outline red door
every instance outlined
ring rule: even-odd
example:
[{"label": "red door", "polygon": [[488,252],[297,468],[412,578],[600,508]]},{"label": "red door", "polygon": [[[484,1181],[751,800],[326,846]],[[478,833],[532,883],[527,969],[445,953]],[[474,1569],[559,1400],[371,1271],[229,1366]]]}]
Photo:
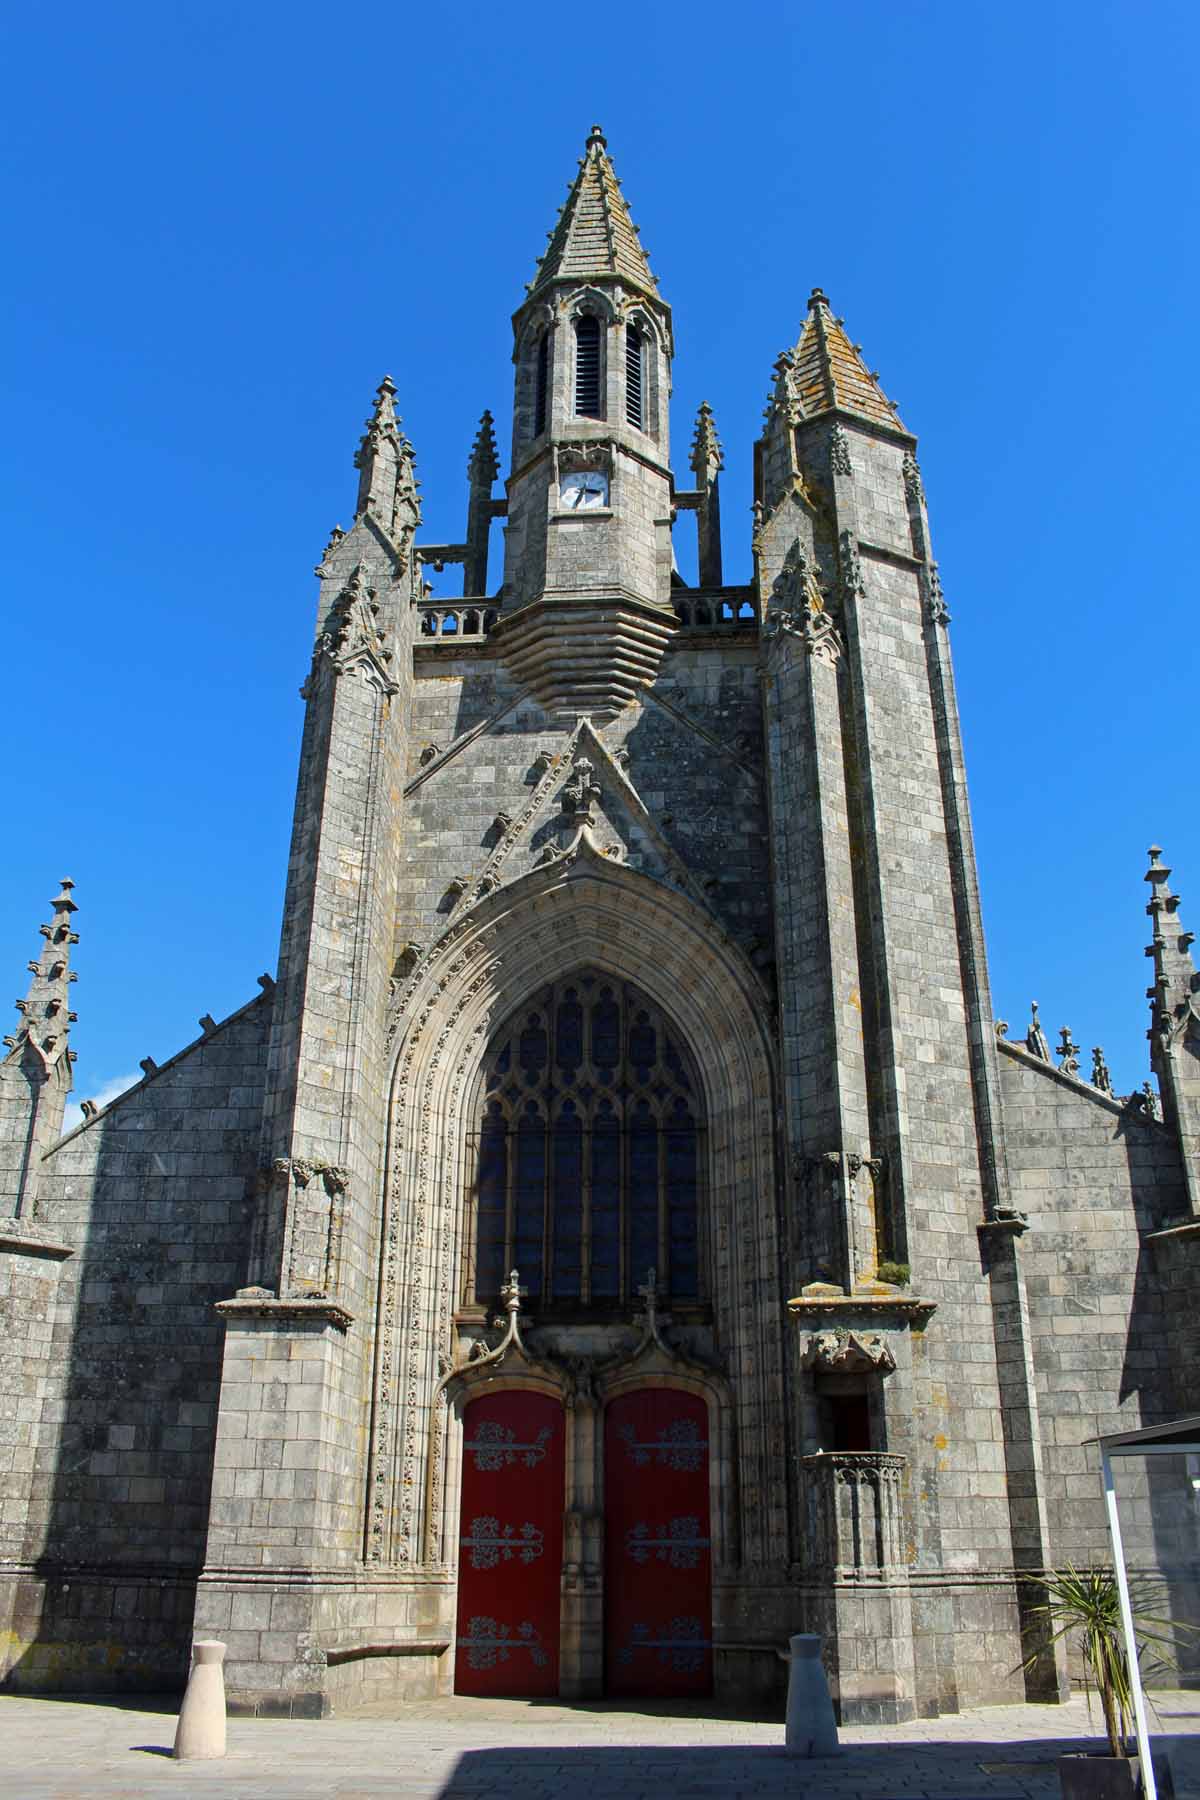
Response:
[{"label": "red door", "polygon": [[606,1692],[612,1695],[669,1696],[712,1693],[711,1596],[708,1411],[700,1397],[670,1389],[643,1389],[615,1399],[607,1409],[605,1427],[605,1602]]},{"label": "red door", "polygon": [[507,1391],[483,1396],[465,1408],[459,1544],[459,1589],[455,1689],[460,1695],[541,1696],[558,1694],[560,1595],[565,1469],[563,1408],[558,1401],[534,1392]]}]

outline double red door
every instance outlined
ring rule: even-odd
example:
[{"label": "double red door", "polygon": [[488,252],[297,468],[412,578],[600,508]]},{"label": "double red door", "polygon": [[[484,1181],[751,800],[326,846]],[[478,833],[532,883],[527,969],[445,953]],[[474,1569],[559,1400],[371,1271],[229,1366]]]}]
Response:
[{"label": "double red door", "polygon": [[711,1571],[708,1416],[706,1404],[698,1396],[671,1389],[642,1389],[617,1398],[607,1407],[605,1427],[605,1685],[611,1695],[665,1696],[706,1695],[712,1692]]},{"label": "double red door", "polygon": [[[672,1389],[642,1389],[615,1399],[605,1414],[605,1684],[608,1694],[634,1696],[702,1696],[712,1692],[708,1409],[699,1397]],[[565,1493],[565,1417],[560,1402],[534,1392],[505,1391],[476,1398],[465,1408],[460,1522],[456,1692],[495,1696],[550,1696],[558,1694],[563,1517]]]},{"label": "double red door", "polygon": [[559,1689],[559,1628],[565,1469],[563,1408],[558,1401],[534,1392],[504,1391],[476,1399],[465,1408],[459,1546],[459,1594],[455,1688],[462,1695],[556,1696]]}]

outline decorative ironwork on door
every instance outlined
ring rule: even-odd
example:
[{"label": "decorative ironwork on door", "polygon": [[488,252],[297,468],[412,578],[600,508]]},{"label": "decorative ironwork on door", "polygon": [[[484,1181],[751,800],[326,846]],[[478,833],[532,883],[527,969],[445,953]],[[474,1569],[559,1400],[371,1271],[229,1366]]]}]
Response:
[{"label": "decorative ironwork on door", "polygon": [[606,1691],[615,1695],[706,1695],[712,1690],[711,1571],[708,1411],[701,1397],[673,1389],[652,1388],[620,1396],[608,1406],[605,1423],[605,1641]]},{"label": "decorative ironwork on door", "polygon": [[463,1695],[543,1696],[558,1694],[559,1630],[565,1466],[563,1408],[558,1401],[536,1392],[509,1391],[481,1396],[465,1408],[459,1543],[459,1595],[455,1687]]},{"label": "decorative ironwork on door", "polygon": [[503,1027],[487,1053],[482,1111],[469,1150],[475,1178],[474,1265],[468,1272],[466,1299],[494,1304],[504,1272],[516,1263],[532,1298],[572,1309],[616,1309],[630,1300],[647,1265],[657,1268],[670,1296],[684,1301],[700,1294],[697,1219],[704,1119],[701,1089],[689,1056],[657,1008],[636,989],[587,969],[539,992]]}]

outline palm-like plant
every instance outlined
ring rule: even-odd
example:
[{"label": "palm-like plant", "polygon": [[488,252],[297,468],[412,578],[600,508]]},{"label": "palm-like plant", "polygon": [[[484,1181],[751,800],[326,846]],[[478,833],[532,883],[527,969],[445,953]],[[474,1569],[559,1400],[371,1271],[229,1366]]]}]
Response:
[{"label": "palm-like plant", "polygon": [[[1065,1638],[1073,1642],[1083,1657],[1085,1691],[1090,1702],[1093,1686],[1099,1695],[1111,1754],[1115,1758],[1124,1757],[1133,1722],[1133,1690],[1124,1642],[1118,1587],[1113,1569],[1105,1564],[1080,1570],[1069,1564],[1064,1568],[1028,1578],[1046,1597],[1030,1612],[1044,1617],[1051,1630],[1047,1640],[1037,1646],[1021,1666],[1028,1671],[1048,1647]],[[1141,1649],[1148,1643],[1174,1648],[1174,1635],[1180,1624],[1145,1611],[1152,1585],[1135,1579],[1130,1584],[1131,1609]]]}]

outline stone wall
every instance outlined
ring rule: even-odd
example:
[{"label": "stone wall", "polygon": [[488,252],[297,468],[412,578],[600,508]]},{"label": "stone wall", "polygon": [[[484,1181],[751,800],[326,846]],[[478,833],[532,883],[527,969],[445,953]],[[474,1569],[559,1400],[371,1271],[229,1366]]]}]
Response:
[{"label": "stone wall", "polygon": [[29,1348],[18,1391],[29,1417],[19,1443],[18,1481],[6,1489],[1,1596],[6,1682],[17,1687],[171,1686],[186,1674],[195,1584],[203,1560],[224,1330],[213,1308],[243,1281],[257,1148],[270,995],[264,995],[211,1031],[61,1141],[42,1165],[36,1229],[72,1250],[52,1278],[46,1258],[0,1253],[0,1279],[8,1278],[9,1323]]},{"label": "stone wall", "polygon": [[[671,855],[691,877],[698,896],[760,968],[771,960],[765,799],[761,783],[761,723],[756,646],[685,642],[667,654],[653,690],[600,730],[599,736],[650,817],[644,819],[611,770],[598,772],[610,840],[633,868],[656,874]],[[483,644],[455,655],[419,650],[410,733],[409,794],[396,927],[398,945],[427,946],[444,930],[462,895],[502,858],[506,879],[531,867],[547,845],[556,846],[562,829],[558,797],[571,772],[568,760],[555,772],[537,761],[542,750],[561,758],[572,740],[572,727],[550,718],[530,695],[521,696]]]},{"label": "stone wall", "polygon": [[1176,1406],[1165,1348],[1165,1300],[1155,1256],[1143,1237],[1187,1206],[1178,1146],[1168,1129],[1012,1045],[1002,1044],[1001,1073],[1012,1198],[1030,1222],[1017,1247],[1025,1277],[1041,1430],[1045,1495],[1053,1560],[1084,1564],[1109,1554],[1097,1448],[1087,1440],[1159,1421]]}]

